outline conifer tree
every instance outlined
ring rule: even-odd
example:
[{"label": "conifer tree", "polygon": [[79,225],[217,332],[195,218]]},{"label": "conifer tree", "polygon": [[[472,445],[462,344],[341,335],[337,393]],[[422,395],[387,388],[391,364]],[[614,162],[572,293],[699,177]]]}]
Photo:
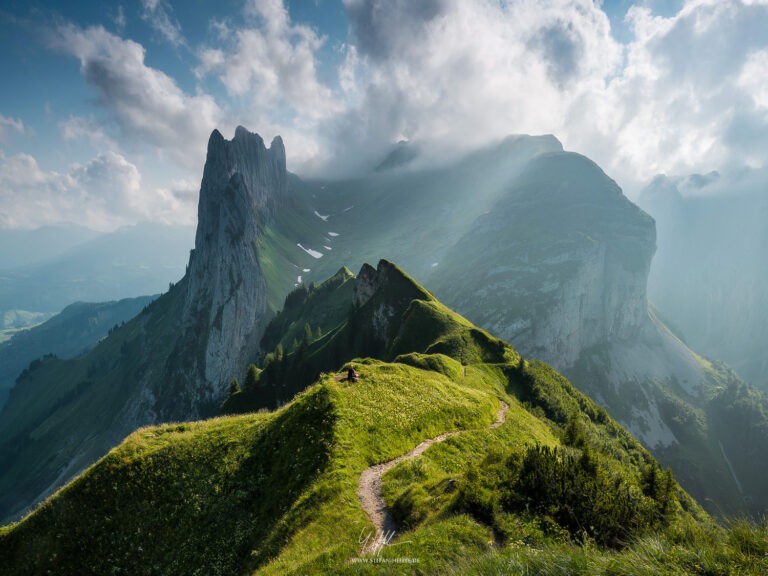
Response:
[{"label": "conifer tree", "polygon": [[[256,387],[259,377],[258,369],[254,364],[250,364],[247,370],[245,382],[245,390],[252,390]],[[266,358],[265,361],[266,364]]]}]

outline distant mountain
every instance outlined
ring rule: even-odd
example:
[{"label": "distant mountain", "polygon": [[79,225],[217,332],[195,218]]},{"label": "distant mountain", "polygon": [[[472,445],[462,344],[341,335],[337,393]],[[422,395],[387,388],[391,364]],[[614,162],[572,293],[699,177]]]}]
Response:
[{"label": "distant mountain", "polygon": [[64,307],[78,301],[99,302],[167,291],[169,283],[177,281],[184,273],[184,267],[193,243],[194,228],[150,223],[141,223],[134,226],[128,226],[80,244],[45,261],[0,272],[0,312],[17,309],[51,314],[60,312]]},{"label": "distant mountain", "polygon": [[[355,277],[345,268],[315,288],[292,291],[265,334],[279,349],[258,375],[228,397],[226,408],[250,413],[201,422],[169,424],[136,432],[20,523],[0,530],[0,574],[80,574],[84,566],[94,573],[213,574],[355,574],[371,559],[371,575],[397,557],[411,559],[402,574],[418,563],[421,573],[469,573],[461,564],[483,558],[476,573],[484,575],[504,548],[559,554],[563,564],[585,566],[587,556],[619,574],[637,566],[631,555],[636,537],[652,537],[656,571],[693,557],[706,537],[712,549],[726,548],[732,570],[760,561],[761,547],[728,548],[725,530],[719,540],[709,518],[629,433],[546,364],[521,358],[514,349],[447,308],[394,264],[381,260],[375,269],[366,263]],[[280,343],[291,340],[294,325],[307,326],[311,322],[323,322],[323,335],[310,330],[294,350],[279,353]],[[667,527],[698,536],[695,543],[663,535]],[[256,408],[288,398],[288,403],[275,412],[253,412]],[[355,366],[357,381],[343,380],[334,371]],[[763,532],[741,529],[738,534],[758,540]]]},{"label": "distant mountain", "polygon": [[0,318],[0,330],[5,331],[22,329],[31,325],[38,324],[46,319],[50,315],[40,312],[31,312],[23,310],[5,310]]},{"label": "distant mountain", "polygon": [[0,270],[22,267],[47,261],[63,254],[76,247],[99,237],[102,233],[72,224],[62,224],[41,227],[33,230],[19,229],[0,229]]},{"label": "distant mountain", "polygon": [[5,403],[8,394],[21,372],[29,366],[30,362],[50,354],[63,358],[71,358],[82,354],[91,348],[115,326],[131,319],[154,299],[150,296],[146,296],[113,302],[99,303],[74,303],[45,322],[32,328],[18,332],[8,341],[0,343],[0,410]]},{"label": "distant mountain", "polygon": [[764,191],[750,193],[722,190],[714,195],[705,187],[718,177],[712,174],[704,176],[694,175],[687,178],[656,177],[642,193],[638,201],[657,221],[659,252],[654,260],[649,279],[649,297],[680,331],[688,344],[707,356],[727,361],[743,378],[768,391],[768,357],[765,353],[765,343],[768,339],[768,269],[765,263],[768,252],[768,198]]},{"label": "distant mountain", "polygon": [[397,143],[387,155],[374,169],[375,172],[383,172],[400,168],[405,167],[418,157],[419,153],[419,146],[406,140],[402,140]]},{"label": "distant mountain", "polygon": [[[381,172],[347,181],[305,180],[285,172],[285,151],[279,139],[267,149],[260,137],[239,127],[231,141],[212,133],[201,190],[196,241],[186,275],[144,312],[77,360],[46,360],[19,381],[0,419],[1,455],[6,466],[0,472],[0,516],[12,517],[94,461],[134,429],[147,424],[212,416],[226,397],[230,379],[244,380],[249,361],[268,371],[266,353],[278,353],[268,327],[289,323],[276,331],[284,352],[304,340],[303,312],[294,319],[284,310],[271,325],[270,318],[288,305],[285,299],[293,290],[312,292],[312,284],[383,257],[398,261],[442,300],[472,321],[511,342],[523,355],[549,362],[606,409],[678,475],[683,486],[711,510],[761,512],[768,504],[768,471],[759,464],[768,460],[768,405],[765,396],[740,381],[726,366],[702,359],[677,338],[647,305],[646,280],[655,248],[654,220],[626,199],[615,182],[588,158],[566,151],[554,136],[514,136],[440,169]],[[285,402],[317,373],[296,373],[289,389],[268,391],[273,403]],[[330,355],[314,369],[332,370],[346,357]],[[336,321],[346,313],[343,305],[315,313]],[[385,305],[372,317],[375,325],[388,324],[389,306]],[[309,331],[331,329],[321,321]]]}]

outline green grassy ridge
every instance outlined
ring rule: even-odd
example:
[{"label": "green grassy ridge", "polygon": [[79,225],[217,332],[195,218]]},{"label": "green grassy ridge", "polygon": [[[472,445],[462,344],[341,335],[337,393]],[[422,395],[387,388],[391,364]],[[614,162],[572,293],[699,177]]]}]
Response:
[{"label": "green grassy ridge", "polygon": [[[309,364],[330,345],[365,346],[383,358],[351,358],[361,376],[359,383],[337,382],[333,373],[323,375],[280,410],[144,429],[136,433],[21,522],[0,530],[0,556],[11,559],[4,573],[35,574],[49,569],[58,574],[80,574],[84,566],[100,574],[116,568],[132,574],[226,574],[447,573],[493,564],[498,553],[501,567],[515,557],[531,564],[546,555],[559,567],[566,561],[601,567],[642,552],[642,540],[619,553],[587,543],[587,548],[551,529],[552,522],[528,513],[465,514],[456,497],[468,489],[482,498],[483,486],[466,482],[474,469],[490,475],[501,460],[537,446],[559,447],[567,424],[576,416],[587,442],[607,470],[635,486],[652,457],[602,409],[546,364],[521,359],[510,346],[488,335],[442,305],[393,265],[386,263],[376,292],[335,330],[312,342],[296,359]],[[360,473],[369,466],[395,458],[427,439],[456,429],[464,433],[429,448],[421,457],[398,464],[383,477],[383,494],[405,529],[394,546],[384,548],[381,559],[416,558],[418,565],[378,565],[358,562],[361,537],[373,532],[356,494]],[[687,525],[712,531],[707,515],[679,488],[674,526],[651,537],[667,539]],[[391,306],[394,312],[380,331],[390,336],[387,343],[371,330],[376,313]],[[510,405],[504,425],[490,429],[502,400]],[[733,561],[751,562],[751,550]],[[503,548],[498,552],[489,551],[489,541]],[[405,338],[403,328],[418,332]],[[301,321],[301,313],[287,326]]]},{"label": "green grassy ridge", "polygon": [[[283,346],[283,356],[276,351],[272,360],[266,360],[257,385],[231,395],[222,406],[223,413],[240,413],[265,407],[273,407],[309,385],[323,372],[335,369],[354,358],[369,357],[390,361],[400,355],[414,352],[449,356],[464,364],[484,362],[518,361],[519,356],[512,348],[473,325],[438,301],[399,267],[382,259],[376,269],[364,264],[359,277],[350,277],[344,268],[332,278],[305,295],[300,287],[287,297],[282,312],[276,316],[267,328],[264,343]],[[323,336],[309,341],[302,341],[298,349],[292,351],[282,345],[284,341],[296,339],[292,335],[307,325],[311,327],[317,309],[335,311],[325,324],[334,318],[341,323],[325,331]],[[353,290],[364,274],[374,278],[375,288],[369,299],[358,307],[353,304]],[[342,317],[342,309],[348,312]]]},{"label": "green grassy ridge", "polygon": [[[646,576],[651,574],[670,576],[713,575],[723,576],[735,574],[762,576],[768,569],[768,526],[765,522],[753,523],[745,520],[735,521],[725,528],[714,525],[703,526],[697,523],[685,522],[664,533],[652,534],[638,539],[630,546],[619,551],[601,549],[593,544],[577,544],[557,538],[547,538],[530,544],[531,529],[525,525],[521,528],[518,539],[501,548],[491,545],[491,534],[468,516],[451,516],[408,534],[409,544],[384,549],[378,563],[365,563],[342,567],[337,574],[438,574],[452,576],[484,576],[491,574],[510,576],[533,574],[548,576]],[[420,560],[416,565],[405,565],[390,561],[414,556]],[[418,554],[425,549],[430,550],[434,555]]]},{"label": "green grassy ridge", "polygon": [[19,523],[5,528],[0,540],[3,556],[6,560],[0,574],[36,574],[50,570],[58,574],[111,573],[117,569],[130,574],[192,574],[243,573],[251,561],[251,550],[264,541],[280,516],[328,464],[336,417],[328,388],[316,387],[296,399],[291,405],[275,413],[250,415],[141,429]]},{"label": "green grassy ridge", "polygon": [[362,377],[357,384],[335,383],[330,375],[322,380],[341,389],[337,449],[334,460],[336,465],[327,478],[336,485],[336,497],[304,512],[302,525],[276,557],[272,558],[262,569],[262,574],[326,574],[340,571],[359,555],[361,535],[369,534],[372,529],[360,506],[356,493],[360,473],[368,466],[394,458],[414,447],[423,440],[451,430],[484,429],[493,422],[499,406],[498,389],[489,387],[478,380],[453,382],[441,373],[423,370],[400,364],[372,361],[355,363]]},{"label": "green grassy ridge", "polygon": [[[397,456],[426,438],[448,430],[484,426],[492,422],[499,402],[493,392],[461,387],[440,374],[398,364],[371,362],[360,366],[363,379],[356,385],[337,384],[329,375],[278,412],[219,418],[202,422],[166,425],[137,432],[21,522],[5,528],[0,536],[0,554],[9,561],[0,573],[31,574],[51,569],[60,574],[80,573],[83,566],[103,574],[117,566],[131,574],[160,573],[177,574],[244,573],[277,554],[309,530],[333,530],[336,536],[328,541],[330,557],[355,555],[358,531],[367,523],[355,495],[358,475],[369,464]],[[321,513],[327,506],[344,515],[329,525]],[[339,522],[346,528],[346,538],[340,538]],[[288,554],[282,561],[291,563],[300,560]]]}]

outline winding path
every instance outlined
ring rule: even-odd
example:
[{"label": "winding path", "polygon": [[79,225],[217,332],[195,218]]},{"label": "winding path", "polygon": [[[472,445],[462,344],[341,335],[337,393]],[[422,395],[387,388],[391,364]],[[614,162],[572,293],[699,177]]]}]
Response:
[{"label": "winding path", "polygon": [[[363,471],[359,479],[357,494],[363,508],[376,530],[375,537],[365,544],[363,553],[380,546],[382,542],[390,542],[397,534],[397,526],[393,517],[383,498],[382,491],[382,478],[384,473],[402,461],[414,458],[422,454],[432,445],[467,432],[479,430],[480,429],[470,429],[448,432],[444,433],[436,437],[425,440],[408,452],[392,460],[370,467]],[[506,413],[509,407],[503,400],[498,411],[496,420],[489,428],[496,428],[502,425],[505,420]]]}]

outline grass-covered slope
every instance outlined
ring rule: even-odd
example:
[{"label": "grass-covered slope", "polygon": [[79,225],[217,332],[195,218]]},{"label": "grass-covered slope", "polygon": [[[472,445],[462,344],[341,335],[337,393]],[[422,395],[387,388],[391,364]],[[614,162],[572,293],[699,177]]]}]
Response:
[{"label": "grass-covered slope", "polygon": [[114,326],[130,320],[145,306],[154,299],[150,295],[110,302],[96,303],[88,303],[80,302],[70,305],[61,312],[39,325],[19,331],[6,342],[0,341],[0,410],[5,403],[5,398],[20,374],[31,362],[48,354],[53,354],[61,358],[70,358],[83,354],[109,333]]},{"label": "grass-covered slope", "polygon": [[[176,289],[152,302],[137,316],[117,329],[86,354],[69,360],[49,357],[33,363],[23,374],[12,391],[0,418],[0,520],[17,517],[27,503],[39,501],[61,485],[62,479],[70,477],[92,463],[139,425],[147,422],[137,422],[124,410],[126,401],[140,386],[142,376],[161,374],[175,343],[176,322],[183,300],[179,297],[184,285],[177,285]],[[108,431],[116,428],[122,431],[117,438]]]},{"label": "grass-covered slope", "polygon": [[[521,359],[512,348],[477,329],[442,305],[392,264],[384,263],[336,286],[355,280],[352,310],[338,328],[312,342],[294,362],[308,361],[356,323],[372,322],[366,345],[384,355],[379,358],[355,358],[359,382],[338,382],[334,372],[320,374],[315,383],[280,409],[139,430],[19,523],[0,529],[0,574],[83,573],[176,574],[483,573],[514,570],[550,573],[634,573],[695,571],[702,567],[758,574],[766,567],[764,529],[743,525],[728,533],[716,527],[625,430],[547,365]],[[422,442],[449,432],[458,433],[384,474],[381,494],[398,523],[399,535],[373,555],[360,552],[373,530],[357,495],[359,476],[370,466],[397,458]],[[535,498],[541,475],[557,474],[562,481]],[[494,427],[502,402],[509,406],[502,424]],[[302,320],[299,303],[285,329]],[[405,340],[405,328],[419,332],[413,340]],[[632,521],[622,528],[615,520],[626,517]],[[587,515],[599,509],[599,524]],[[581,489],[567,492],[559,485]]]},{"label": "grass-covered slope", "polygon": [[263,349],[275,351],[267,355],[257,380],[247,382],[241,391],[235,393],[224,403],[224,413],[237,413],[278,405],[313,382],[322,372],[336,369],[342,364],[355,358],[371,357],[389,361],[408,353],[443,354],[464,363],[515,361],[519,356],[501,341],[480,330],[442,304],[398,267],[382,259],[376,269],[366,264],[357,278],[344,268],[327,281],[312,289],[298,287],[286,298],[284,307],[268,326],[261,344]]}]

